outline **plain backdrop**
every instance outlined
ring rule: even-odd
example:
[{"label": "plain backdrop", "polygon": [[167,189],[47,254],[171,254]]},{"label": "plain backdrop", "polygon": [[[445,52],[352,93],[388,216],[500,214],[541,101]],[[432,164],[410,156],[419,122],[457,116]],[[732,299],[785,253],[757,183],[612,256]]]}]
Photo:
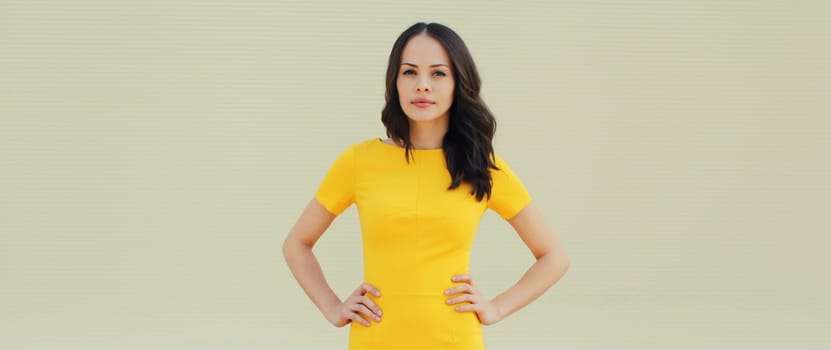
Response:
[{"label": "plain backdrop", "polygon": [[[395,38],[415,21],[441,22],[459,32],[471,50],[483,80],[483,97],[498,119],[495,149],[515,170],[564,243],[573,263],[567,275],[540,299],[484,332],[489,349],[575,349],[826,348],[831,347],[829,229],[831,98],[831,6],[825,1],[437,1],[222,1],[0,0],[0,349],[346,349],[347,328],[333,328],[303,293],[283,261],[280,244],[335,158],[347,145],[385,134],[380,120],[387,58]],[[508,223],[487,211],[477,234],[470,269],[486,296],[492,297],[512,285],[534,260]],[[361,282],[360,230],[354,205],[337,218],[315,249],[331,285],[342,298]]]}]

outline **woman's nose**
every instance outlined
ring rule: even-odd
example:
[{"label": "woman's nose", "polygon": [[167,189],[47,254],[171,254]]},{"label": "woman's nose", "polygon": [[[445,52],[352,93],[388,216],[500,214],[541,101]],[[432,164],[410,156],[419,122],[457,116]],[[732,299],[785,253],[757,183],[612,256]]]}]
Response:
[{"label": "woman's nose", "polygon": [[420,92],[429,92],[430,90],[430,88],[428,82],[427,83],[426,79],[419,79],[417,87],[417,91]]}]

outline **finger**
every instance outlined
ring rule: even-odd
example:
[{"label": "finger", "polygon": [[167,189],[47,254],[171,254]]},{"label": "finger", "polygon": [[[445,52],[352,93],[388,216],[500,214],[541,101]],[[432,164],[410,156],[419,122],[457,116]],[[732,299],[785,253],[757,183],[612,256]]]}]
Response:
[{"label": "finger", "polygon": [[468,292],[472,293],[474,291],[473,290],[472,286],[466,283],[464,283],[453,287],[449,288],[445,290],[445,294],[447,295],[451,295],[463,292]]},{"label": "finger", "polygon": [[[352,296],[346,300],[347,309],[352,312],[358,312],[362,313],[367,314],[367,316],[374,319],[376,318],[380,318],[381,314],[380,310],[377,306],[372,300],[365,296]],[[362,311],[366,309],[366,312]]]},{"label": "finger", "polygon": [[481,304],[466,304],[464,305],[457,306],[453,309],[458,312],[475,312],[483,310]]},{"label": "finger", "polygon": [[471,284],[473,284],[472,276],[468,274],[459,274],[451,277],[451,281],[456,282],[465,282]]},{"label": "finger", "polygon": [[469,294],[465,294],[458,297],[452,298],[447,300],[446,303],[450,305],[458,304],[464,302],[473,302],[473,296]]},{"label": "finger", "polygon": [[356,313],[350,310],[348,306],[348,304],[346,309],[345,307],[341,313],[343,318],[349,321],[350,322],[356,322],[361,324],[365,326],[369,326],[369,322],[361,317]]},{"label": "finger", "polygon": [[371,326],[370,322],[365,319],[356,313],[350,311],[349,316],[349,317],[353,322],[357,322],[367,327]]},{"label": "finger", "polygon": [[364,281],[355,292],[354,294],[357,295],[364,295],[364,293],[370,293],[378,298],[381,294],[380,290],[379,290],[370,284],[365,282]]},{"label": "finger", "polygon": [[372,312],[378,316],[382,316],[382,312],[380,308],[376,303],[369,298],[365,296],[362,296],[360,302],[368,308],[373,311]]},{"label": "finger", "polygon": [[361,314],[362,314],[375,321],[378,322],[381,320],[380,317],[363,304],[356,304],[355,308],[354,310]]}]

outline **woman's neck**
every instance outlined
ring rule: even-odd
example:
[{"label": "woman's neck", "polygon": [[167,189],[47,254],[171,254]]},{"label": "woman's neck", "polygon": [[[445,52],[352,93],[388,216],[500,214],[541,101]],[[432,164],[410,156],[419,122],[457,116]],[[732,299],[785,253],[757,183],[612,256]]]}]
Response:
[{"label": "woman's neck", "polygon": [[443,139],[448,129],[448,118],[445,116],[433,120],[416,122],[417,121],[410,120],[410,139],[414,149],[437,149],[442,148],[443,143]]}]

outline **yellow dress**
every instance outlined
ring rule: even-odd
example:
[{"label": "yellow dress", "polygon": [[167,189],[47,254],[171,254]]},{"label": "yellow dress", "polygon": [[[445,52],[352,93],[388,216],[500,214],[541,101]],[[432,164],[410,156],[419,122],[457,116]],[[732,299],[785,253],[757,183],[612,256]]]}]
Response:
[{"label": "yellow dress", "polygon": [[491,199],[484,198],[480,203],[470,192],[472,187],[467,182],[453,190],[447,191],[451,179],[447,169],[442,149],[414,150],[413,159],[406,163],[403,148],[382,142],[380,138],[373,138],[350,146],[336,158],[320,184],[315,197],[327,210],[336,215],[340,214],[354,202],[357,208],[362,234],[364,261],[364,281],[378,288],[382,295],[377,298],[368,294],[382,310],[382,321],[366,327],[355,322],[350,323],[349,350],[392,349],[401,350],[484,349],[482,328],[474,312],[456,312],[453,305],[447,305],[444,290],[455,285],[450,279],[453,274],[468,273],[470,253],[477,227],[485,210],[489,208],[505,219],[511,218],[530,202],[531,198],[523,184],[502,159],[496,154],[495,162],[500,171],[491,169],[493,182]]}]

